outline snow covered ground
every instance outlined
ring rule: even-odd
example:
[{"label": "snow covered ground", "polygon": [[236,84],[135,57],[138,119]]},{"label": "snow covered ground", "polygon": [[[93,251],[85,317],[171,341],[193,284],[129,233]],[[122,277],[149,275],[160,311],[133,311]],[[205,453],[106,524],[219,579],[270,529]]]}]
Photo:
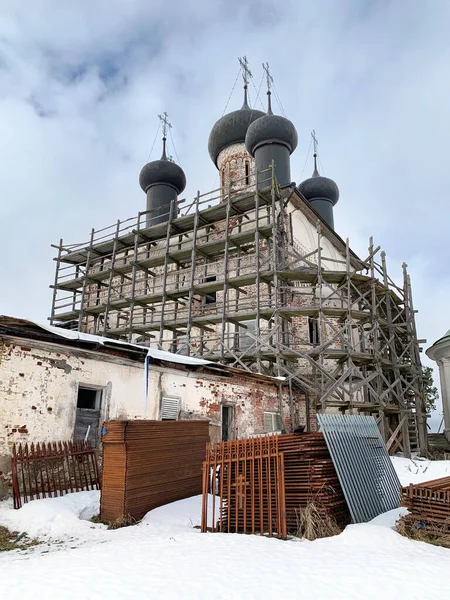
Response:
[{"label": "snow covered ground", "polygon": [[[46,540],[44,544],[25,551],[0,553],[1,598],[13,599],[58,597],[64,599],[188,599],[291,599],[377,599],[422,598],[442,594],[448,586],[450,551],[403,538],[392,529],[403,508],[382,515],[368,524],[348,526],[340,536],[314,541],[282,541],[254,536],[226,534],[201,534],[194,526],[200,522],[201,497],[195,497],[151,511],[139,525],[112,531],[87,520],[98,512],[99,492],[82,492],[61,498],[36,501],[28,504],[18,511],[12,510],[10,502],[0,502],[0,525]],[[436,478],[450,473],[450,461],[433,462],[395,458],[394,463],[402,484]]]}]

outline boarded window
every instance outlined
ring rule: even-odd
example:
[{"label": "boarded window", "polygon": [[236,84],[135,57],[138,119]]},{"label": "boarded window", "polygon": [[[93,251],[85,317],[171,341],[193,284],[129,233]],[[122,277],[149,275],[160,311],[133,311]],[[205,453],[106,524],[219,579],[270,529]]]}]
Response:
[{"label": "boarded window", "polygon": [[264,412],[264,432],[270,432],[281,431],[281,419],[279,413],[268,412]]},{"label": "boarded window", "polygon": [[247,329],[239,328],[239,350],[244,351],[248,349],[255,344],[255,338],[250,336],[256,336],[256,320],[250,320],[243,323]]},{"label": "boarded window", "polygon": [[188,354],[188,344],[187,335],[185,334],[178,334],[177,332],[176,339],[174,345],[174,353],[181,355],[187,356]]},{"label": "boarded window", "polygon": [[180,407],[180,400],[177,398],[163,397],[161,401],[161,420],[178,420],[179,413]]}]

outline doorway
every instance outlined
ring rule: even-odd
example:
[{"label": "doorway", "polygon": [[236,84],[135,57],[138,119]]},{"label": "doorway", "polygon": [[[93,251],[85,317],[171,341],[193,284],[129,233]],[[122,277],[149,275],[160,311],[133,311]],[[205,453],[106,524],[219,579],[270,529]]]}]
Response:
[{"label": "doorway", "polygon": [[234,438],[234,407],[227,405],[223,405],[221,409],[222,416],[221,425],[222,430],[221,433],[221,437],[222,441],[228,441]]},{"label": "doorway", "polygon": [[99,444],[99,433],[102,403],[102,389],[80,386],[78,387],[75,426],[74,433],[74,440],[89,440],[95,448]]}]

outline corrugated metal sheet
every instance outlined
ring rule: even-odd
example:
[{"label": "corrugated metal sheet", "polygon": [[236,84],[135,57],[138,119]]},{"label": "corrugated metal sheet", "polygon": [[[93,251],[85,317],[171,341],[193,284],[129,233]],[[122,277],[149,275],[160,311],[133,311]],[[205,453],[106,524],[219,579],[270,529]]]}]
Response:
[{"label": "corrugated metal sheet", "polygon": [[397,508],[400,501],[400,483],[374,418],[369,416],[351,415],[318,414],[317,418],[320,428],[323,433],[330,453],[354,523],[360,523],[369,521],[384,512]]}]

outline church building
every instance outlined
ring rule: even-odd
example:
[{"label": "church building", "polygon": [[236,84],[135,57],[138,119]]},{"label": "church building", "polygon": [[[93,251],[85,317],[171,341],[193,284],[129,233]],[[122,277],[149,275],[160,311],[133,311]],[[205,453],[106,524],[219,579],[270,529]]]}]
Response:
[{"label": "church building", "polygon": [[[138,181],[147,198],[140,214],[95,232],[82,244],[61,243],[58,248],[50,322],[55,326],[120,340],[154,349],[197,358],[279,379],[289,390],[289,417],[282,426],[290,430],[307,426],[304,410],[374,415],[389,451],[426,450],[426,415],[424,410],[422,372],[409,276],[403,265],[403,281],[395,283],[388,275],[385,253],[370,239],[366,257],[358,257],[334,229],[334,213],[340,196],[335,181],[319,174],[315,142],[311,177],[297,185],[289,159],[299,143],[295,126],[288,118],[274,113],[272,106],[272,80],[267,66],[267,108],[265,113],[249,106],[247,91],[251,75],[245,59],[242,64],[244,84],[242,107],[222,116],[212,127],[207,147],[214,167],[219,172],[220,188],[186,200],[181,197],[187,183],[184,171],[166,155],[168,117],[164,116],[162,157],[143,166]],[[233,420],[229,403],[225,418]]]}]

